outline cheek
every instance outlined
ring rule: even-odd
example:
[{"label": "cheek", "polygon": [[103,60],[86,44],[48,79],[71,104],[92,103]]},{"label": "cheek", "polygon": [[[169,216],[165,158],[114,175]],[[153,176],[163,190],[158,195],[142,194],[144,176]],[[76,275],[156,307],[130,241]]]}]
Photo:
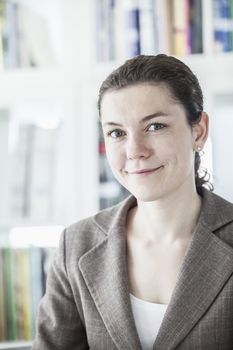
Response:
[{"label": "cheek", "polygon": [[185,128],[183,128],[181,132],[178,129],[174,136],[173,140],[174,148],[180,153],[185,153],[189,154],[193,147],[193,138],[190,130]]},{"label": "cheek", "polygon": [[182,135],[178,133],[171,138],[162,144],[160,146],[160,153],[166,162],[166,158],[168,162],[168,163],[172,163],[175,166],[183,164],[183,166],[192,164],[193,160],[193,152],[192,139],[191,135],[188,134]]},{"label": "cheek", "polygon": [[194,165],[194,157],[192,141],[191,135],[190,137],[185,136],[187,137],[183,137],[182,141],[177,145],[177,158],[179,162],[180,166],[178,167],[183,173],[190,172],[192,169]]},{"label": "cheek", "polygon": [[121,167],[121,163],[123,162],[123,155],[122,155],[120,150],[118,146],[116,145],[107,145],[106,143],[106,153],[107,159],[109,163],[112,168],[117,168]]}]

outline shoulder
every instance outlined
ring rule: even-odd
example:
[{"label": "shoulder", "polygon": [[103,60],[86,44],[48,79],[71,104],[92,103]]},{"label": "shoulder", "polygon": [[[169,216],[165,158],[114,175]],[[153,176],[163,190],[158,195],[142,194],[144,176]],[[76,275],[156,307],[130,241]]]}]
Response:
[{"label": "shoulder", "polygon": [[209,228],[213,232],[220,238],[233,247],[233,204],[227,200],[223,198],[217,194],[205,189],[203,191],[203,202],[201,216],[201,220],[203,225]]},{"label": "shoulder", "polygon": [[203,210],[205,211],[205,215],[207,216],[211,215],[212,216],[217,215],[219,221],[222,218],[223,221],[228,220],[233,220],[233,203],[232,203],[219,195],[204,188],[202,192],[203,202]]}]

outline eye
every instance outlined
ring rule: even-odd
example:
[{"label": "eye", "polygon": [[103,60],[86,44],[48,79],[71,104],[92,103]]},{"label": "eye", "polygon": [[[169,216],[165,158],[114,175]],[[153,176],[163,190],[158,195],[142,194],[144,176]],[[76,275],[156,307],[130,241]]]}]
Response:
[{"label": "eye", "polygon": [[119,138],[124,136],[125,134],[125,132],[119,129],[114,129],[116,130],[112,130],[107,133],[107,136],[114,138]]},{"label": "eye", "polygon": [[156,131],[164,128],[165,126],[166,128],[166,125],[161,123],[154,123],[150,124],[147,128],[147,131]]}]

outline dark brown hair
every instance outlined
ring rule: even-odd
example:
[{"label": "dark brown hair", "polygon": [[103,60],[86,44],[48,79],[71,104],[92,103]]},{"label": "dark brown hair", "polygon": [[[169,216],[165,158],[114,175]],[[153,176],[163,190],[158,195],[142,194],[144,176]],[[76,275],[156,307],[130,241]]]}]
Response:
[{"label": "dark brown hair", "polygon": [[[182,104],[185,110],[188,123],[191,127],[200,121],[201,113],[203,110],[203,94],[197,78],[188,66],[173,56],[168,56],[164,54],[160,54],[158,55],[140,55],[128,60],[122,65],[112,72],[103,82],[99,90],[98,107],[100,118],[101,116],[101,103],[104,95],[107,91],[116,90],[126,87],[142,83],[158,84],[160,83],[165,84],[172,94],[173,98],[177,101]],[[204,185],[213,191],[213,185],[209,181],[209,175],[206,169],[200,169],[200,164],[201,162],[200,155],[197,151],[195,154],[195,180],[197,189]]]}]

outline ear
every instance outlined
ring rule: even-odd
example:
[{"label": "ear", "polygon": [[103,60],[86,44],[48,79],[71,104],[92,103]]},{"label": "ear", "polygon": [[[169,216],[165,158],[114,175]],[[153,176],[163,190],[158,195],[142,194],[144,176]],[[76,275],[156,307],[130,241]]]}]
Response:
[{"label": "ear", "polygon": [[199,122],[193,126],[193,136],[194,144],[193,146],[194,150],[200,149],[199,150],[203,149],[204,146],[208,136],[209,130],[209,118],[206,112],[201,112],[201,118]]}]

